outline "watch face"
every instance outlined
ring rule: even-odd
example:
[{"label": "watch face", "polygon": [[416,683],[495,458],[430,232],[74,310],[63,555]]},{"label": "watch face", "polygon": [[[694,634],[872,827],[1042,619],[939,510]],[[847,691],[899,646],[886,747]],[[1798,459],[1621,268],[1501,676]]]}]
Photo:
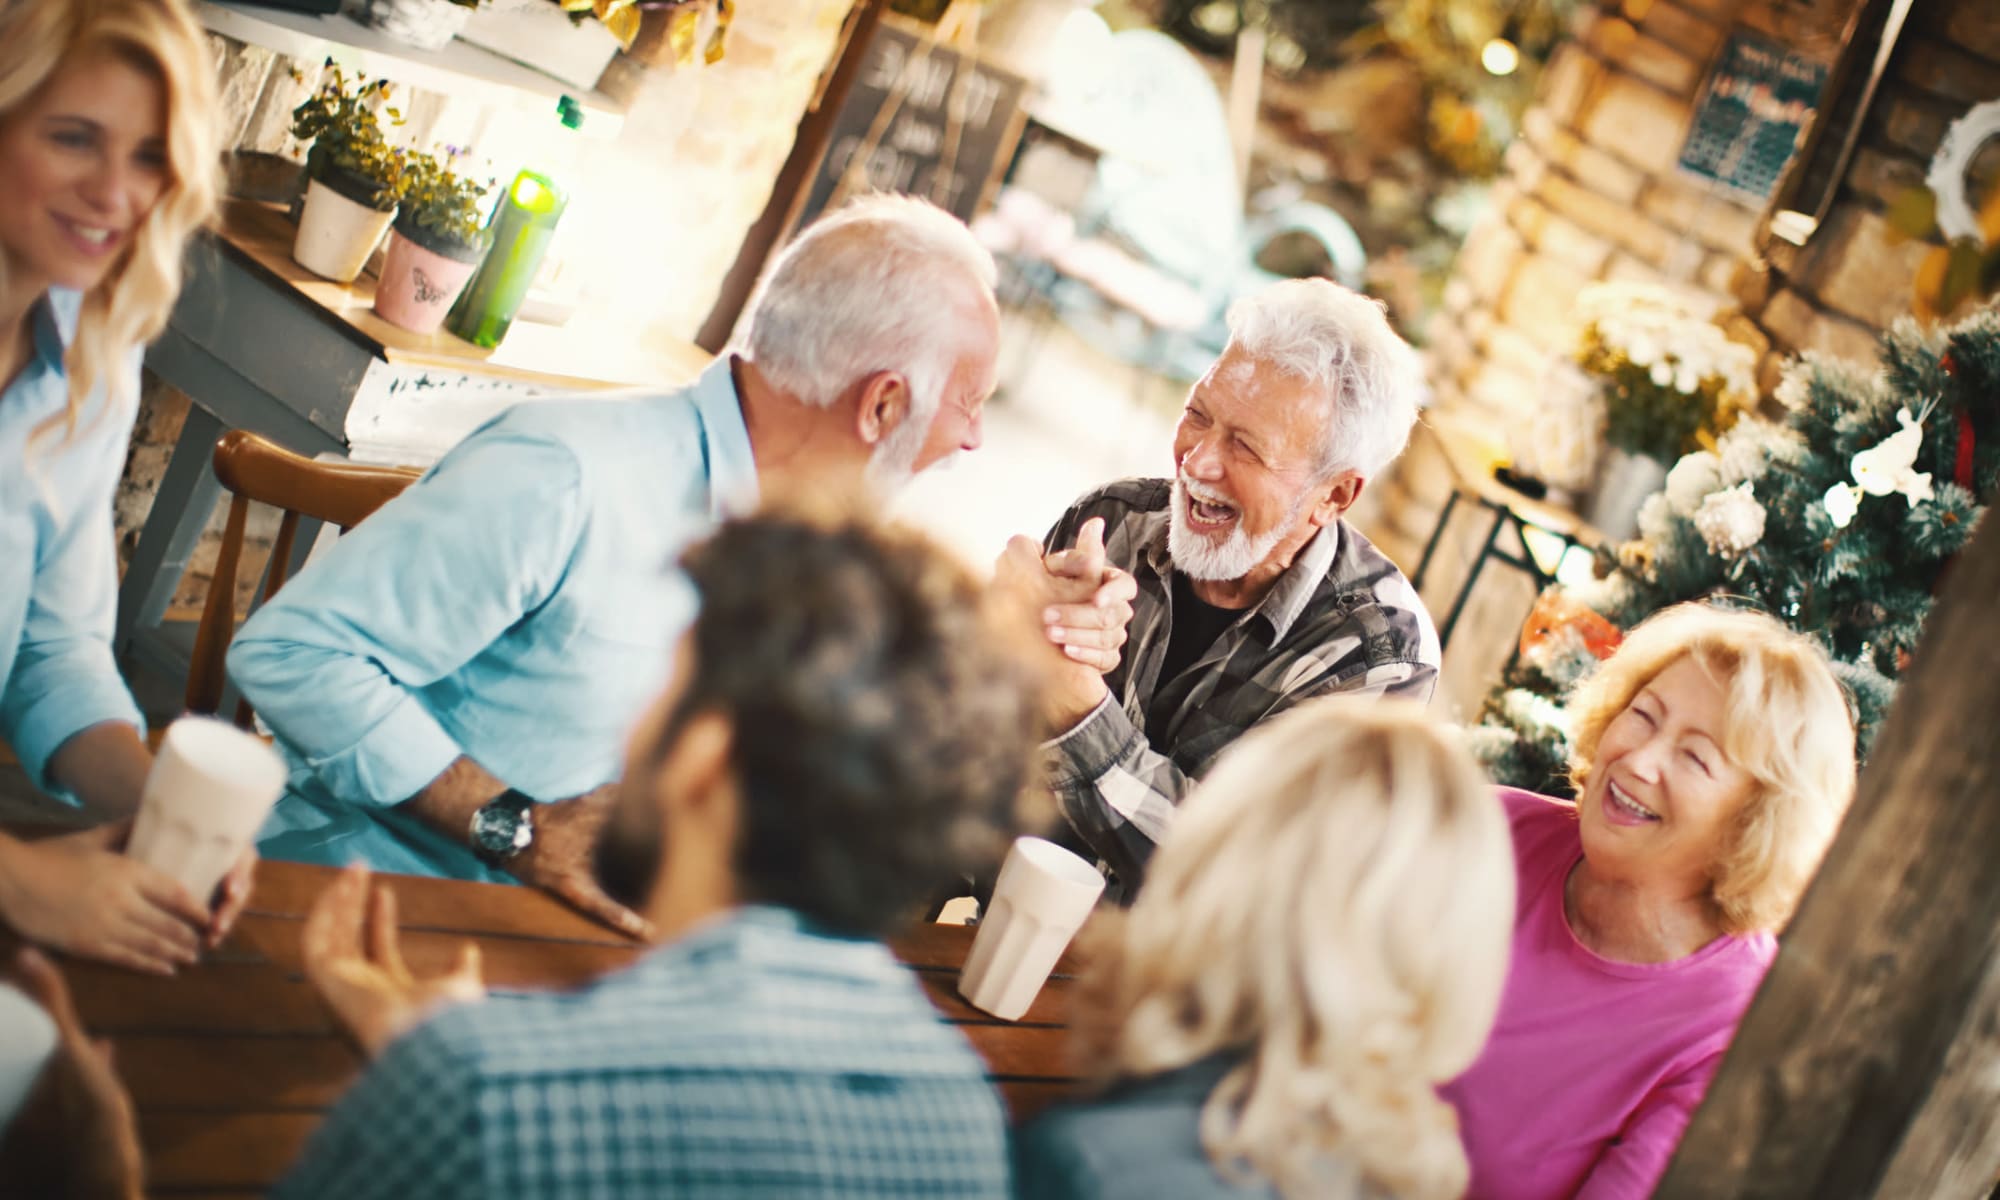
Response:
[{"label": "watch face", "polygon": [[472,830],[475,849],[490,859],[506,859],[526,848],[532,841],[532,823],[525,810],[502,800],[483,806],[474,816]]}]

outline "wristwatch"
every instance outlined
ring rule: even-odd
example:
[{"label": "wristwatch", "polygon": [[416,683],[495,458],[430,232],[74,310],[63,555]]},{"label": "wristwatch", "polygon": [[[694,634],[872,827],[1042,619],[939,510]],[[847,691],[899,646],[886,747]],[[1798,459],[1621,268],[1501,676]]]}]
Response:
[{"label": "wristwatch", "polygon": [[526,850],[535,839],[532,811],[536,803],[532,798],[515,789],[510,788],[472,814],[469,830],[470,844],[479,857],[490,865],[502,866]]}]

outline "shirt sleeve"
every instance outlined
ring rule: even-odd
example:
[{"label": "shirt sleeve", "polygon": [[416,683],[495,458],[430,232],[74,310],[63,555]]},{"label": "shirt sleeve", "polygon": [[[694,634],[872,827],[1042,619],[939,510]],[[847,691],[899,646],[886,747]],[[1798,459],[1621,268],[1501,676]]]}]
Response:
[{"label": "shirt sleeve", "polygon": [[484,1164],[476,1080],[468,1064],[425,1024],[394,1043],[340,1100],[310,1140],[297,1162],[270,1194],[272,1200],[404,1200],[410,1196],[433,1200],[475,1200],[485,1194],[482,1175]]},{"label": "shirt sleeve", "polygon": [[[1177,808],[1197,780],[1153,748],[1132,715],[1112,695],[1065,735],[1043,744],[1043,768],[1058,803],[1072,827],[1128,886],[1137,886],[1154,849],[1171,826]],[[1427,700],[1437,671],[1424,663],[1394,663],[1372,668],[1343,659],[1334,663],[1314,663],[1288,673],[1290,685],[1258,720],[1264,722],[1308,699],[1331,694],[1405,696]]]},{"label": "shirt sleeve", "polygon": [[1616,1140],[1601,1155],[1577,1191],[1575,1200],[1644,1200],[1652,1195],[1721,1060],[1719,1052],[1680,1076],[1658,1086],[1642,1100]]},{"label": "shirt sleeve", "polygon": [[[0,729],[37,785],[55,795],[68,797],[48,774],[49,761],[68,738],[99,723],[120,722],[144,730],[144,722],[117,668],[111,646],[117,603],[117,572],[112,502],[123,465],[133,415],[128,406],[95,416],[102,426],[78,432],[96,448],[92,461],[50,462],[46,470],[52,475],[81,471],[83,481],[49,477],[42,482],[74,505],[59,515],[60,526],[37,560],[13,668],[0,691]],[[130,395],[137,395],[137,358],[131,367]]]},{"label": "shirt sleeve", "polygon": [[566,446],[491,427],[460,445],[434,471],[342,538],[251,618],[233,642],[228,656],[230,675],[273,732],[311,766],[334,795],[350,803],[400,804],[434,780],[462,751],[413,693],[457,671],[554,594],[580,536],[580,467]]}]

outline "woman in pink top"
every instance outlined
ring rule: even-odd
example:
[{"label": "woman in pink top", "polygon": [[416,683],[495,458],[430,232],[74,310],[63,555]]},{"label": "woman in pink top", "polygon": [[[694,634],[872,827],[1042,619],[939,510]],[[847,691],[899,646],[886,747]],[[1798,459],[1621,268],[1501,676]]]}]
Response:
[{"label": "woman in pink top", "polygon": [[1791,915],[1853,792],[1854,736],[1843,692],[1818,645],[1766,616],[1687,603],[1665,611],[1637,627],[1574,699],[1574,805],[1510,788],[1499,792],[1512,826],[1518,874],[1513,960],[1498,1022],[1483,1054],[1444,1094],[1459,1110],[1475,1200],[1620,1200],[1650,1196],[1776,950],[1775,933]]}]

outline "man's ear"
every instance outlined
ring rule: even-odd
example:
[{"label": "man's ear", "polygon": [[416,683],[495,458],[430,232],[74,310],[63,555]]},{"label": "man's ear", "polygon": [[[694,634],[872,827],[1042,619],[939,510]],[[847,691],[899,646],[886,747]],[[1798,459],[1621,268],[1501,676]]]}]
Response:
[{"label": "man's ear", "polygon": [[909,416],[911,404],[910,388],[906,377],[899,372],[884,370],[870,375],[862,383],[856,410],[856,434],[863,443],[871,447],[877,446],[899,427]]},{"label": "man's ear", "polygon": [[1336,521],[1357,501],[1366,483],[1366,479],[1354,471],[1342,471],[1318,487],[1318,496],[1310,517],[1315,525],[1323,527]]},{"label": "man's ear", "polygon": [[662,766],[660,795],[673,820],[680,822],[691,818],[698,822],[720,819],[734,826],[737,783],[733,764],[734,730],[730,717],[709,709],[691,716],[683,725]]}]

